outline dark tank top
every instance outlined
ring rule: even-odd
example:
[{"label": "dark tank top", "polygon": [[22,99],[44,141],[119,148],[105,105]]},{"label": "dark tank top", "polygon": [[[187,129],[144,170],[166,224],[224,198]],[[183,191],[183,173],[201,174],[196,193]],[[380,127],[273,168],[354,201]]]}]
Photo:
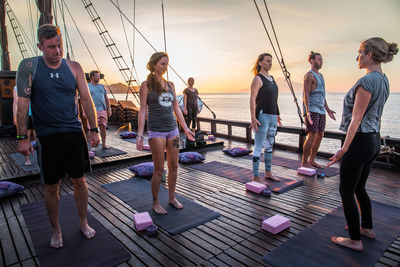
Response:
[{"label": "dark tank top", "polygon": [[192,91],[188,88],[186,88],[182,93],[187,95],[187,107],[193,110],[197,110],[197,98],[198,92],[196,88],[194,91]]},{"label": "dark tank top", "polygon": [[163,132],[168,132],[174,130],[177,126],[175,117],[173,111],[173,103],[175,99],[175,96],[171,86],[167,81],[168,91],[163,92],[160,94],[150,89],[147,97],[148,113],[148,130],[152,131]]},{"label": "dark tank top", "polygon": [[39,55],[35,72],[33,76],[31,102],[33,123],[38,137],[46,136],[61,133],[82,131],[81,121],[78,116],[78,109],[76,103],[76,80],[65,59],[63,59],[59,68],[55,69],[49,68],[45,63],[43,58]]},{"label": "dark tank top", "polygon": [[278,87],[275,81],[271,75],[272,81],[270,81],[261,74],[256,75],[261,78],[263,84],[261,88],[259,90],[256,99],[256,118],[260,112],[261,109],[265,115],[266,114],[279,115],[278,100]]}]

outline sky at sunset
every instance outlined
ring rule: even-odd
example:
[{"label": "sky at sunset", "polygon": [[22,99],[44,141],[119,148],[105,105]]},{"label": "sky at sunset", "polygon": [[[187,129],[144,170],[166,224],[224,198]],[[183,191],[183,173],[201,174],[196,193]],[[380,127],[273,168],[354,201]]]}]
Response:
[{"label": "sky at sunset", "polygon": [[[301,90],[303,75],[311,68],[306,58],[311,50],[322,53],[324,63],[320,73],[324,74],[327,91],[346,92],[366,72],[357,68],[356,57],[360,42],[365,39],[376,36],[383,37],[386,41],[400,44],[400,0],[330,0],[267,0],[268,6],[286,64],[297,90]],[[247,0],[164,0],[167,50],[170,57],[170,64],[184,79],[193,76],[200,92],[248,92],[252,77],[251,69],[258,55],[264,52],[273,52],[253,1]],[[77,0],[67,0],[67,4],[101,70],[105,75],[108,83],[122,82],[122,78],[81,1]],[[158,51],[163,51],[164,47],[161,0],[136,0],[136,26]],[[128,64],[131,66],[129,51],[118,10],[112,5],[111,0],[93,0],[94,6]],[[148,73],[145,66],[153,51],[137,33],[133,36],[132,26],[124,20],[131,51],[134,43],[134,59],[139,81],[145,80]],[[79,61],[86,72],[96,68],[87,51],[67,11],[65,11],[66,27],[71,40],[75,60]],[[10,4],[28,36],[32,36],[27,7],[27,1],[35,8],[34,0],[11,0]],[[383,70],[389,78],[392,91],[400,92],[400,53],[392,62],[383,65]],[[22,59],[10,26],[8,26],[10,56],[12,64],[12,69],[16,69],[20,60]],[[121,9],[131,20],[133,17],[133,0],[119,0]],[[174,82],[178,93],[186,87],[176,75],[169,71],[169,79]],[[275,57],[271,74],[278,80],[283,77]],[[57,20],[64,34],[61,12],[58,9]],[[266,14],[263,1],[257,0],[262,14]],[[33,10],[33,17],[36,22],[37,11]],[[288,90],[281,86],[280,91]]]}]

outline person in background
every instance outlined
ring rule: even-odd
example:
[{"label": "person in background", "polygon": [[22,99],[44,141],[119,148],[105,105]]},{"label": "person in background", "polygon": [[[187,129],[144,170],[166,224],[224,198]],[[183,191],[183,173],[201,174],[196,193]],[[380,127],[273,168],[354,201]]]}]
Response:
[{"label": "person in background", "polygon": [[[31,108],[30,103],[29,106],[29,111],[27,125],[27,133],[28,141],[31,142],[36,139],[36,133],[33,127]],[[17,88],[15,85],[13,93],[13,118],[14,124],[17,128],[17,117],[18,99]],[[29,155],[25,155],[25,166],[31,166],[32,164]]]},{"label": "person in background", "polygon": [[183,112],[185,116],[187,126],[190,127],[191,123],[192,125],[192,131],[194,132],[196,131],[197,115],[199,112],[198,101],[197,97],[198,95],[198,91],[197,89],[193,87],[194,83],[194,77],[193,79],[192,77],[188,79],[188,87],[183,91],[184,99],[184,108]]},{"label": "person in background", "polygon": [[194,141],[193,134],[187,126],[177,101],[174,85],[173,83],[164,79],[163,74],[167,71],[169,59],[167,54],[162,52],[158,52],[152,55],[146,67],[150,72],[146,81],[141,84],[140,91],[140,109],[138,117],[138,124],[137,149],[143,151],[143,137],[146,115],[148,111],[148,118],[147,123],[149,143],[151,148],[154,170],[151,181],[151,185],[153,200],[153,210],[158,214],[166,214],[167,212],[161,205],[159,201],[159,192],[162,174],[164,170],[165,150],[167,155],[169,199],[168,203],[177,209],[182,209],[183,205],[175,198],[175,191],[177,178],[179,147],[179,133],[176,121],[176,117],[181,125],[188,139]]},{"label": "person in background", "polygon": [[90,138],[92,146],[96,146],[99,142],[96,114],[94,107],[81,65],[77,62],[71,61],[63,58],[62,34],[57,26],[45,24],[38,28],[38,47],[44,55],[35,57],[23,59],[19,65],[17,75],[18,104],[17,115],[17,129],[18,151],[27,156],[33,152],[33,148],[27,137],[26,120],[29,104],[31,104],[34,127],[37,133],[38,143],[38,161],[40,165],[40,175],[45,186],[44,195],[44,200],[51,227],[51,233],[50,248],[60,248],[64,246],[59,218],[59,188],[61,180],[67,172],[72,181],[75,201],[79,217],[79,227],[85,238],[92,239],[97,232],[87,224],[88,189],[84,173],[90,170],[90,164],[86,139],[83,133],[81,122],[79,118],[76,98],[78,90],[87,117],[90,123]]},{"label": "person in background", "polygon": [[[111,116],[111,108],[107,94],[106,90],[103,85],[99,83],[100,79],[100,73],[96,70],[92,70],[89,75],[91,81],[88,85],[90,92],[92,98],[96,108],[98,125],[100,129],[100,134],[102,142],[102,149],[107,149],[111,148],[106,144],[106,129],[108,121],[108,117]],[[92,148],[90,149],[93,151],[96,149]]]},{"label": "person in background", "polygon": [[303,104],[306,127],[307,137],[303,147],[302,166],[307,167],[313,167],[322,168],[315,160],[315,157],[317,153],[324,134],[326,119],[325,113],[327,112],[330,117],[334,120],[336,120],[335,115],[334,117],[335,112],[329,108],[326,99],[325,88],[325,84],[323,76],[319,71],[322,67],[323,60],[320,53],[311,52],[309,56],[308,60],[311,65],[311,70],[305,75],[304,80]]},{"label": "person in background", "polygon": [[253,72],[255,76],[251,84],[250,104],[251,124],[250,126],[255,133],[254,138],[255,142],[253,154],[253,180],[256,181],[262,182],[262,180],[259,176],[259,163],[262,149],[264,146],[265,178],[274,180],[275,181],[280,181],[279,177],[275,177],[271,171],[272,152],[276,134],[277,132],[277,127],[282,125],[281,122],[278,104],[278,87],[273,77],[269,75],[272,65],[272,56],[268,53],[264,53],[259,55],[257,60],[253,68]]},{"label": "person in background", "polygon": [[[360,78],[344,97],[343,112],[340,130],[346,132],[346,137],[341,149],[330,159],[329,166],[340,160],[340,193],[350,238],[340,237],[332,237],[332,241],[338,245],[361,251],[363,247],[360,235],[373,239],[375,235],[373,227],[371,201],[366,191],[365,187],[372,165],[380,150],[381,141],[380,136],[381,118],[385,102],[387,101],[390,92],[388,79],[382,70],[381,64],[390,62],[399,51],[396,43],[387,43],[383,38],[375,37],[363,41],[358,51],[357,61],[360,69],[366,69],[366,75]],[[359,208],[361,212],[361,227],[359,217]],[[354,194],[357,200],[356,204]]]}]

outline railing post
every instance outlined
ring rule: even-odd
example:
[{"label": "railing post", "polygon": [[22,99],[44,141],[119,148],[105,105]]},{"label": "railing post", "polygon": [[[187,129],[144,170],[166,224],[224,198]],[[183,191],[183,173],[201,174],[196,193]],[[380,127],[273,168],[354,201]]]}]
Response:
[{"label": "railing post", "polygon": [[247,143],[251,143],[252,136],[251,131],[252,130],[248,127],[246,127],[246,141]]},{"label": "railing post", "polygon": [[303,152],[303,148],[306,136],[306,134],[304,130],[302,129],[301,133],[299,135],[299,144],[298,151],[302,153]]},{"label": "railing post", "polygon": [[230,140],[232,136],[232,125],[230,124],[226,125],[228,126],[228,134]]},{"label": "railing post", "polygon": [[211,123],[211,134],[214,135],[215,135],[217,131],[216,128],[216,123],[217,122],[213,121]]}]

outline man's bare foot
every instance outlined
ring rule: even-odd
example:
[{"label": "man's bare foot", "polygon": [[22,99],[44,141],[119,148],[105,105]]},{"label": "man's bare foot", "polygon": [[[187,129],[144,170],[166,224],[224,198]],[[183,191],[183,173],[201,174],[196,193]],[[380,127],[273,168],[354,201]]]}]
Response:
[{"label": "man's bare foot", "polygon": [[53,229],[52,231],[50,245],[51,248],[61,248],[63,247],[63,243],[62,234],[60,226],[59,225],[58,229]]},{"label": "man's bare foot", "polygon": [[252,181],[260,183],[264,183],[263,179],[259,177],[254,177],[253,176]]},{"label": "man's bare foot", "polygon": [[346,247],[354,250],[361,251],[363,250],[363,246],[361,240],[351,240],[350,238],[338,237],[332,237],[331,239],[333,243],[337,244],[337,245]]},{"label": "man's bare foot", "polygon": [[170,206],[171,204],[174,208],[179,209],[177,210],[183,209],[184,206],[175,198],[172,198],[171,200],[170,198],[168,202]]},{"label": "man's bare foot", "polygon": [[103,144],[102,149],[110,149],[111,147],[104,145]]},{"label": "man's bare foot", "polygon": [[31,166],[32,164],[30,160],[26,160],[28,161],[25,161],[25,166]]},{"label": "man's bare foot", "polygon": [[[376,235],[373,229],[368,229],[360,227],[360,233],[361,235],[371,239],[375,239]],[[346,224],[345,229],[348,230],[348,226]]]},{"label": "man's bare foot", "polygon": [[265,175],[265,179],[269,179],[277,182],[281,181],[279,180],[281,179],[275,176],[270,172],[267,173],[266,171]]},{"label": "man's bare foot", "polygon": [[90,227],[87,223],[85,223],[80,226],[80,228],[82,233],[87,239],[91,239],[95,236],[96,232],[95,230]]},{"label": "man's bare foot", "polygon": [[152,210],[153,209],[155,213],[162,215],[168,214],[167,213],[167,212],[158,202],[157,204],[153,204]]},{"label": "man's bare foot", "polygon": [[321,168],[323,167],[317,163],[318,162],[312,161],[310,163],[312,167]]},{"label": "man's bare foot", "polygon": [[301,167],[304,167],[311,168],[312,166],[310,163],[306,162],[304,163],[303,164],[302,162]]}]

